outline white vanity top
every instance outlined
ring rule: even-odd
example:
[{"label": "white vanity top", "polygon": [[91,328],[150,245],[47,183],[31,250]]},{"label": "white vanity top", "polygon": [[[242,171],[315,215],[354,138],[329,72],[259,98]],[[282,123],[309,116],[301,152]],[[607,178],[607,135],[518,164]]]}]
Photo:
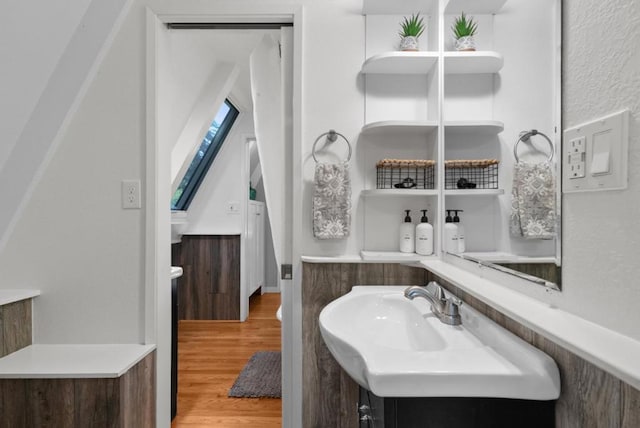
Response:
[{"label": "white vanity top", "polygon": [[155,349],[155,345],[125,344],[95,344],[91,345],[55,344],[35,344],[23,348],[0,359],[0,378],[115,378],[121,376]]},{"label": "white vanity top", "polygon": [[563,310],[527,296],[488,279],[480,277],[452,264],[438,260],[422,261],[422,266],[525,326],[539,333],[568,350],[635,387],[640,389],[640,342]]},{"label": "white vanity top", "polygon": [[15,289],[2,289],[0,292],[0,306],[5,305],[19,301],[29,299],[40,295],[41,294],[39,290]]}]

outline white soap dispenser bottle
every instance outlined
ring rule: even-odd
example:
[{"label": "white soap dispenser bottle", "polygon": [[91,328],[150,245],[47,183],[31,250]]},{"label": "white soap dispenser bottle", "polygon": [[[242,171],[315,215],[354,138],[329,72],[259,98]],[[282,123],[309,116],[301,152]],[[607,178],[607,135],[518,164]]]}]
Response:
[{"label": "white soap dispenser bottle", "polygon": [[421,218],[421,222],[416,227],[415,248],[416,254],[427,256],[433,254],[433,226],[428,223],[428,219],[426,215],[427,209],[421,210],[423,214]]},{"label": "white soap dispenser bottle", "polygon": [[457,226],[458,230],[457,229],[458,237],[458,252],[463,254],[466,250],[465,235],[465,230],[463,225],[460,221],[458,214],[458,212],[463,212],[463,210],[453,210],[455,214],[453,218],[453,223]]},{"label": "white soap dispenser bottle", "polygon": [[415,237],[415,227],[412,223],[412,220],[410,216],[410,210],[405,210],[406,214],[404,221],[400,226],[400,230],[399,245],[400,252],[407,253],[413,253],[415,249],[414,239]]},{"label": "white soap dispenser bottle", "polygon": [[457,225],[453,223],[453,220],[450,214],[451,210],[447,210],[447,216],[445,220],[444,235],[445,235],[444,244],[444,248],[446,252],[454,254],[458,254],[459,250],[458,245],[458,230]]}]

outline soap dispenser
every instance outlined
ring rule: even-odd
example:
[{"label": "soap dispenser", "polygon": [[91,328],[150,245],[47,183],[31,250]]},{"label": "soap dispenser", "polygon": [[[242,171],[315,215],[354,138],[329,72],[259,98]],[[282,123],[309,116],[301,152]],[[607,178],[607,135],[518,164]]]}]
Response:
[{"label": "soap dispenser", "polygon": [[417,254],[426,256],[433,254],[433,226],[428,223],[428,219],[426,213],[428,210],[424,209],[421,210],[423,214],[421,218],[421,222],[416,226],[415,241],[415,250]]},{"label": "soap dispenser", "polygon": [[400,252],[407,253],[413,253],[415,249],[415,245],[414,241],[415,235],[415,227],[412,223],[412,220],[410,216],[410,210],[405,210],[406,214],[404,221],[401,225],[400,228],[399,246]]},{"label": "soap dispenser", "polygon": [[457,225],[453,223],[453,219],[451,216],[451,210],[447,210],[447,216],[445,220],[444,235],[444,248],[446,252],[454,254],[459,254],[458,239],[458,229]]},{"label": "soap dispenser", "polygon": [[458,237],[458,252],[463,254],[466,250],[464,226],[462,224],[458,215],[458,212],[463,212],[463,210],[453,210],[455,214],[453,218],[453,223],[457,225],[458,231],[457,229]]}]

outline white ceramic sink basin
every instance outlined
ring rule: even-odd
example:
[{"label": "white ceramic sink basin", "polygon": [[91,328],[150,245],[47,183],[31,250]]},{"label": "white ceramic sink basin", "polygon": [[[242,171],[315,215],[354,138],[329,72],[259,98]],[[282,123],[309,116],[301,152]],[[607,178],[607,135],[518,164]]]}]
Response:
[{"label": "white ceramic sink basin", "polygon": [[355,286],[351,292],[333,301],[322,310],[319,318],[321,334],[331,353],[350,376],[363,387],[382,397],[492,397],[543,400],[557,399],[560,392],[559,369],[550,357],[467,306],[461,306],[462,326],[451,326],[440,322],[430,311],[430,305],[425,299],[417,298],[412,301],[403,296],[404,286]]}]

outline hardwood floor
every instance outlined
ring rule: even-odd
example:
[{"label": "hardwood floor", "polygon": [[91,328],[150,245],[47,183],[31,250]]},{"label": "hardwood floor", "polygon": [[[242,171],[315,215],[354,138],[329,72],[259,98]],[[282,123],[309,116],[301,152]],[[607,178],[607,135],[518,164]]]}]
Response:
[{"label": "hardwood floor", "polygon": [[281,326],[275,315],[280,302],[280,294],[269,294],[253,296],[250,301],[249,319],[243,323],[232,321],[192,321],[182,320],[179,325],[178,392],[177,415],[172,424],[172,428],[194,428],[198,427],[225,428],[253,427],[270,428],[281,427],[281,399],[255,398],[228,398],[227,394],[237,376],[253,353],[257,351],[281,350]]}]

